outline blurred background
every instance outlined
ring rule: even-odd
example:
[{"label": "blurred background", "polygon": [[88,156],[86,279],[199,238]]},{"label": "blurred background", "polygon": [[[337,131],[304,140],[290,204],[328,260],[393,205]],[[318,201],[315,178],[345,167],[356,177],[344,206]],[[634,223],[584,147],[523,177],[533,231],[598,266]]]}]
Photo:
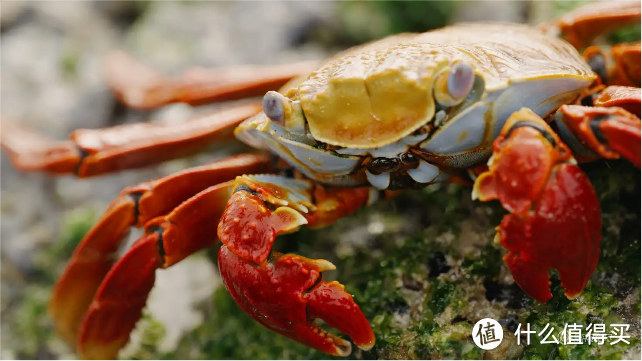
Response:
[{"label": "blurred background", "polygon": [[[620,204],[620,199],[639,199],[639,172],[615,161],[611,166],[623,169],[621,179],[595,171],[616,216],[617,243],[605,246],[606,262],[596,286],[585,293],[590,297],[575,304],[561,299],[551,311],[530,301],[515,287],[500,260],[502,250],[492,245],[493,229],[503,214],[498,205],[472,205],[469,190],[454,186],[434,188],[375,207],[335,225],[321,235],[304,231],[301,243],[296,236],[285,236],[279,247],[311,257],[329,259],[339,266],[335,277],[346,283],[376,327],[378,345],[371,353],[354,352],[353,358],[387,358],[576,357],[639,358],[640,264],[639,232],[629,237],[619,235],[623,226],[639,230],[639,208]],[[322,58],[349,46],[403,31],[424,31],[461,21],[493,20],[535,24],[550,19],[583,3],[564,1],[448,1],[254,2],[36,1],[17,1],[0,3],[1,115],[56,139],[64,139],[73,129],[103,127],[143,121],[182,121],[198,109],[179,104],[152,111],[132,111],[121,106],[108,91],[101,77],[101,59],[111,50],[124,49],[150,65],[174,75],[191,66],[220,66],[238,64],[272,64]],[[15,171],[3,153],[1,160],[1,358],[73,358],[75,354],[54,335],[51,321],[46,314],[46,305],[52,285],[79,240],[123,187],[225,156],[236,149],[213,145],[210,152],[148,168],[82,180]],[[121,357],[130,358],[322,358],[326,357],[267,331],[240,312],[225,293],[211,259],[216,249],[195,256],[159,274],[145,314]],[[468,339],[470,322],[483,313],[495,316],[509,330],[528,317],[535,323],[551,320],[538,317],[550,312],[586,319],[589,315],[603,319],[613,316],[631,323],[634,345],[607,349],[525,348],[512,346],[492,354],[481,354]],[[639,39],[640,27],[618,34],[622,38]],[[141,235],[135,229],[129,240]]]}]

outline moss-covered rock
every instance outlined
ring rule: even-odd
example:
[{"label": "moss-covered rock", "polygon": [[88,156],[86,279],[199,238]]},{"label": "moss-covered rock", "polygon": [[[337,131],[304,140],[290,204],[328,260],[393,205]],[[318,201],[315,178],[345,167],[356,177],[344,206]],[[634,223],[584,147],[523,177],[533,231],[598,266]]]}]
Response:
[{"label": "moss-covered rock", "polygon": [[[320,232],[305,231],[283,237],[276,244],[283,251],[291,251],[330,260],[337,265],[336,276],[354,296],[371,322],[377,338],[376,346],[370,352],[356,351],[351,357],[401,359],[448,358],[478,359],[482,358],[569,359],[635,357],[639,351],[640,269],[639,215],[640,171],[623,161],[600,161],[583,167],[593,182],[600,197],[604,214],[604,241],[600,265],[582,295],[574,300],[567,300],[555,273],[552,277],[554,299],[543,305],[528,297],[513,282],[501,258],[505,251],[493,243],[494,227],[505,212],[496,204],[483,204],[469,200],[469,188],[454,185],[440,186],[410,194],[363,211]],[[268,331],[239,310],[223,289],[219,288],[209,303],[203,305],[206,315],[203,325],[184,336],[178,348],[170,354],[145,354],[165,358],[321,358],[325,356]],[[518,345],[513,334],[520,323],[540,332],[548,324],[559,334],[567,323],[585,326],[594,323],[625,323],[632,326],[628,331],[630,344],[602,345],[544,345],[533,335],[530,346]],[[485,352],[474,345],[471,336],[474,323],[485,316],[498,320],[504,327],[505,339],[499,349]],[[399,228],[399,219],[419,220],[419,224],[409,229]],[[363,232],[357,241],[355,228]],[[345,256],[339,256],[337,250],[342,250]]]}]

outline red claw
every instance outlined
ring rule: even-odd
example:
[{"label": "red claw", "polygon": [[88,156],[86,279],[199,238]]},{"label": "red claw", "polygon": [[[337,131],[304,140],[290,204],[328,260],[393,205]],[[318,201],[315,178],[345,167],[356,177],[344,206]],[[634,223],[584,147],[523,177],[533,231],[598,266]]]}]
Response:
[{"label": "red claw", "polygon": [[260,199],[258,195],[248,191],[236,191],[228,201],[228,205],[219,224],[218,232],[219,238],[225,245],[245,259],[250,259],[258,265],[267,259],[277,234],[294,229],[308,222],[299,213],[288,207],[280,207],[273,211],[269,210],[267,205]]},{"label": "red claw", "polygon": [[331,282],[322,282],[306,294],[309,316],[312,319],[322,319],[329,325],[350,336],[357,346],[364,350],[371,349],[375,341],[374,335],[370,326],[359,307],[354,301],[352,296],[344,291],[345,287],[336,281]]},{"label": "red claw", "polygon": [[570,151],[544,121],[529,110],[522,109],[509,118],[500,136],[494,143],[494,157],[489,169],[475,181],[474,192],[483,201],[498,199],[511,214],[505,216],[498,229],[499,242],[510,251],[504,258],[515,280],[523,290],[540,302],[545,302],[551,298],[548,269],[557,269],[567,296],[573,298],[580,294],[597,266],[601,241],[601,213],[598,199],[587,177],[573,162]]},{"label": "red claw", "polygon": [[303,344],[329,354],[346,357],[351,351],[351,343],[320,329],[312,320],[316,318],[322,318],[331,326],[350,336],[358,346],[364,349],[370,349],[374,343],[374,335],[367,320],[353,299],[338,282],[325,282],[320,274],[324,271],[335,269],[332,264],[323,260],[313,260],[295,255],[276,255],[274,260],[257,265],[237,255],[224,245],[219,252],[219,268],[225,284],[229,292],[242,309],[266,327]]},{"label": "red claw", "polygon": [[[350,294],[346,293],[343,286],[337,282],[323,281],[322,272],[336,268],[326,260],[314,260],[291,254],[283,255],[275,253],[270,254],[272,245],[277,235],[296,228],[308,222],[300,213],[287,206],[277,207],[263,199],[275,201],[274,194],[265,194],[264,185],[248,184],[239,184],[230,200],[218,228],[219,237],[224,244],[219,251],[219,270],[228,291],[241,308],[264,326],[289,338],[326,353],[339,356],[348,356],[351,351],[351,344],[339,337],[322,330],[313,321],[318,318],[325,320],[328,324],[351,337],[358,347],[368,350],[374,345],[375,338],[369,323]],[[275,200],[281,205],[286,201]]]},{"label": "red claw", "polygon": [[572,298],[580,294],[597,265],[601,238],[601,221],[599,203],[587,178],[576,165],[564,164],[559,166],[538,199],[533,203],[529,213],[506,215],[500,226],[499,233],[501,244],[510,251],[505,259],[517,283],[534,298],[541,302],[545,302],[552,297],[549,289],[547,269],[558,269],[560,279],[568,297]]}]

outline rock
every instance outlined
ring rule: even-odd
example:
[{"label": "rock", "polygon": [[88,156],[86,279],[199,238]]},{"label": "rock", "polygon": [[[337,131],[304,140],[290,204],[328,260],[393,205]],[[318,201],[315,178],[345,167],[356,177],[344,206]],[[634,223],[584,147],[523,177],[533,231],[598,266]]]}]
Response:
[{"label": "rock", "polygon": [[33,10],[30,8],[26,2],[15,1],[5,4],[0,11],[0,29],[3,34],[9,31],[15,26],[23,22],[28,21],[34,14]]}]

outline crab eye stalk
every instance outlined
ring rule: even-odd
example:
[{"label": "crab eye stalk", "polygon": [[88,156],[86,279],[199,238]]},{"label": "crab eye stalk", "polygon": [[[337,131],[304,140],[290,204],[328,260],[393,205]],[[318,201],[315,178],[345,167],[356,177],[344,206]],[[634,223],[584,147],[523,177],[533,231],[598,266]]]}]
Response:
[{"label": "crab eye stalk", "polygon": [[447,83],[448,91],[453,98],[462,99],[469,93],[472,88],[475,76],[472,66],[466,63],[460,62],[455,65],[450,72]]},{"label": "crab eye stalk", "polygon": [[290,111],[291,107],[288,99],[282,95],[275,91],[270,91],[266,93],[263,99],[262,104],[263,111],[268,118],[272,121],[277,123],[283,125],[286,114],[286,109]]},{"label": "crab eye stalk", "polygon": [[475,79],[475,75],[474,70],[470,64],[463,62],[458,62],[451,68],[447,68],[440,72],[435,81],[435,98],[440,105],[445,106],[453,106],[461,103],[472,90]]},{"label": "crab eye stalk", "polygon": [[275,91],[268,91],[263,99],[262,105],[264,114],[273,122],[285,128],[288,132],[298,134],[305,134],[305,117],[299,101],[293,101],[286,97]]}]

